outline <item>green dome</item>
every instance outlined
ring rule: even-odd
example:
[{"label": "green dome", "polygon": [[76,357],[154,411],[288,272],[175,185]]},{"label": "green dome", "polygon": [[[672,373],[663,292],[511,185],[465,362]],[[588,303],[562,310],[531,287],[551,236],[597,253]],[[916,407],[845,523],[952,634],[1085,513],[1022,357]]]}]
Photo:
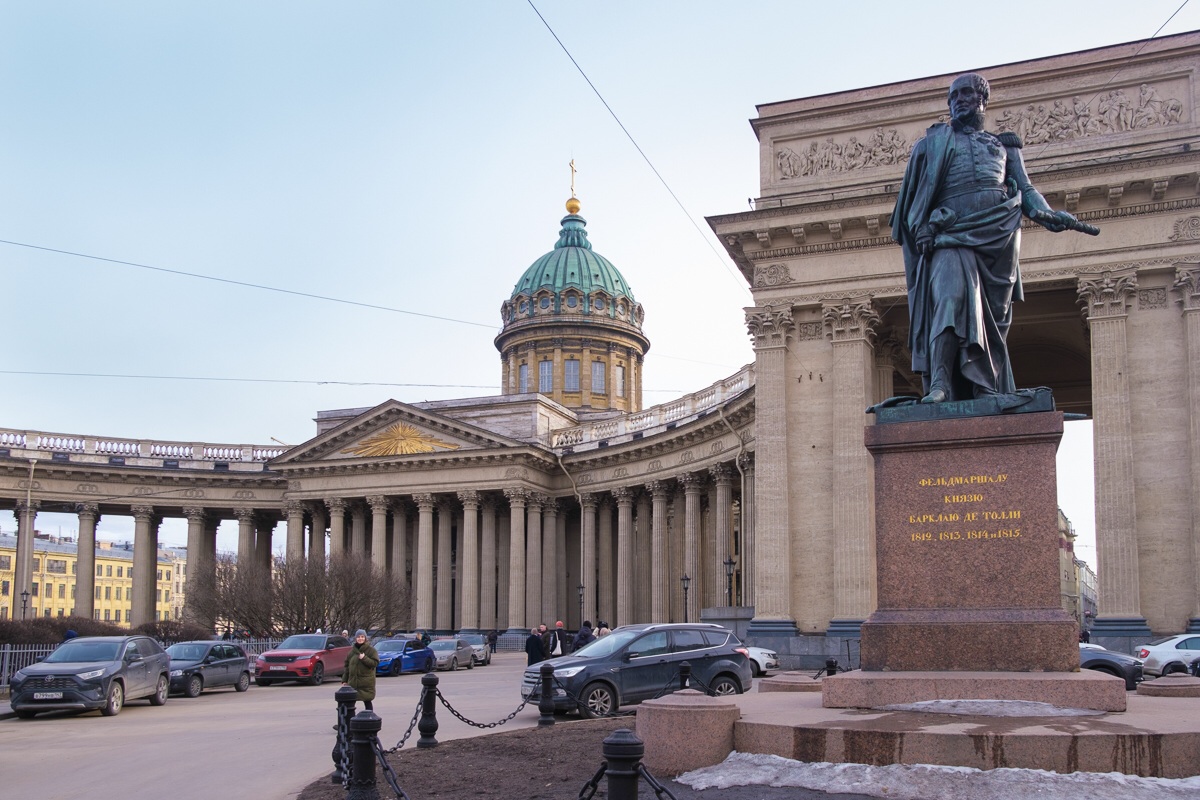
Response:
[{"label": "green dome", "polygon": [[576,214],[568,214],[561,221],[560,237],[553,250],[536,260],[524,273],[513,288],[512,299],[520,296],[531,297],[540,290],[548,290],[558,297],[568,287],[578,289],[585,297],[595,291],[602,291],[613,298],[626,297],[631,304],[635,302],[632,292],[617,268],[607,259],[593,251],[586,232],[586,219]]}]

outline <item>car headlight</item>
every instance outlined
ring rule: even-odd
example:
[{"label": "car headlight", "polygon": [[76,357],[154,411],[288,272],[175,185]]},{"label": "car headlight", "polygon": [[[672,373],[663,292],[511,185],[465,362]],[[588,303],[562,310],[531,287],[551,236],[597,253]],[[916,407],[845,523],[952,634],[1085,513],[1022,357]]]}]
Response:
[{"label": "car headlight", "polygon": [[90,680],[98,678],[106,671],[102,668],[100,669],[92,670],[76,675],[81,680]]},{"label": "car headlight", "polygon": [[181,677],[185,672],[181,669],[175,669],[170,671],[169,675],[173,678],[177,677]]},{"label": "car headlight", "polygon": [[27,679],[28,676],[21,670],[17,670],[10,678],[10,683],[18,683],[22,682]]},{"label": "car headlight", "polygon": [[554,670],[554,676],[561,678],[570,678],[574,676],[584,669],[583,665],[559,669]]}]

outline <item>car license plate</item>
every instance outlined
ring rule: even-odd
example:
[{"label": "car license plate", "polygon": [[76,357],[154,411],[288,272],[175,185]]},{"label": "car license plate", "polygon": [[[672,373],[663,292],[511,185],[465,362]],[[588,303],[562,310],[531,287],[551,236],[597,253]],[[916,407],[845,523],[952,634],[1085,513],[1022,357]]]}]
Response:
[{"label": "car license plate", "polygon": [[32,695],[34,700],[55,700],[62,699],[63,694],[60,690],[56,692],[36,692]]},{"label": "car license plate", "polygon": [[286,666],[271,666],[270,669],[272,671],[282,671],[286,670]]}]

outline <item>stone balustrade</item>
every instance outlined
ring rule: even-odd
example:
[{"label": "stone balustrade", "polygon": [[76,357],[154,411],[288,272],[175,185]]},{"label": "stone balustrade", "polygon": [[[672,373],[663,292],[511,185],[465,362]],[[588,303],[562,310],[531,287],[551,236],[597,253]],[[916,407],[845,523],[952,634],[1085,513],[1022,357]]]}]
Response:
[{"label": "stone balustrade", "polygon": [[286,447],[246,444],[217,444],[193,442],[177,442],[148,439],[128,439],[0,428],[0,450],[10,457],[55,461],[132,466],[147,468],[216,469],[235,471],[262,471],[264,463],[286,452]]}]

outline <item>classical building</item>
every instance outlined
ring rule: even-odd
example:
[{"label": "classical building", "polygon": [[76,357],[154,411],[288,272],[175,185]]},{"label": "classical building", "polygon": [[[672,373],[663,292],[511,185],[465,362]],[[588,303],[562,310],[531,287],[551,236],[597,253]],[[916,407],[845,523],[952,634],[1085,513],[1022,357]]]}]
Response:
[{"label": "classical building", "polygon": [[[726,380],[659,407],[641,407],[643,312],[618,269],[590,249],[584,220],[570,203],[556,247],[525,271],[501,309],[501,395],[319,413],[316,437],[294,448],[169,442],[0,429],[0,507],[16,508],[22,538],[15,551],[15,586],[31,582],[31,532],[39,511],[76,511],[81,544],[92,544],[98,514],[124,514],[135,518],[132,621],[154,619],[152,568],[159,520],[168,516],[188,519],[187,575],[212,569],[216,523],[239,520],[238,561],[270,562],[274,529],[280,525],[287,560],[361,553],[411,586],[416,627],[521,630],[541,621],[647,621],[746,618],[749,638],[776,646],[790,665],[842,652],[875,605],[872,462],[864,446],[865,408],[892,395],[919,392],[906,351],[908,313],[901,254],[890,238],[889,217],[912,144],[945,113],[950,74],[761,106],[752,125],[759,139],[761,190],[751,210],[708,220],[754,292],[745,316],[756,360]],[[1094,418],[1100,604],[1092,640],[1127,645],[1150,634],[1200,629],[1200,145],[1195,65],[1200,62],[1200,34],[1194,33],[978,70],[992,82],[989,128],[1019,134],[1031,175],[1050,203],[1102,228],[1098,238],[1026,227],[1022,254],[1025,295],[1009,338],[1018,386],[1051,386],[1060,409]],[[80,576],[94,566],[80,547]]]}]

